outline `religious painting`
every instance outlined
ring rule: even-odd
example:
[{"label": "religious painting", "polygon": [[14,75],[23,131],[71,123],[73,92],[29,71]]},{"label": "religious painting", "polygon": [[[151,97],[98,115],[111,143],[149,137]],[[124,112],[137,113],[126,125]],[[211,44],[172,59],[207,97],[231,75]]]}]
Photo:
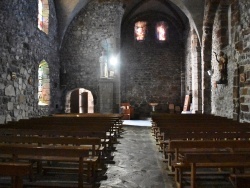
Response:
[{"label": "religious painting", "polygon": [[147,27],[147,22],[143,21],[139,21],[135,23],[134,31],[135,37],[135,38],[137,41],[141,41],[145,40]]}]

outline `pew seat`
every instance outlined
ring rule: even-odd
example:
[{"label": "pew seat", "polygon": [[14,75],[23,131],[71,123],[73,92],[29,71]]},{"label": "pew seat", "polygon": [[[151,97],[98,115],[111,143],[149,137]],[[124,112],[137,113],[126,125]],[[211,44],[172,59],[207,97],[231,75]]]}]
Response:
[{"label": "pew seat", "polygon": [[10,176],[12,179],[12,187],[15,188],[23,188],[23,177],[26,176],[31,176],[32,172],[32,167],[31,163],[27,163],[11,162],[0,162],[0,176]]},{"label": "pew seat", "polygon": [[191,188],[195,188],[197,187],[196,183],[197,169],[202,168],[204,169],[213,168],[219,169],[224,168],[232,168],[234,172],[236,168],[241,168],[239,169],[246,168],[250,168],[250,164],[249,160],[250,156],[250,153],[186,153],[182,161],[179,162],[174,164],[175,170],[175,180],[178,188],[182,188],[183,186],[183,181],[182,183],[183,175],[183,171],[188,169],[192,169],[190,171],[190,180]]},{"label": "pew seat", "polygon": [[249,173],[245,174],[247,173],[241,174],[237,174],[233,173],[232,175],[231,173],[229,178],[231,182],[234,187],[235,188],[237,188],[250,187],[250,175]]}]

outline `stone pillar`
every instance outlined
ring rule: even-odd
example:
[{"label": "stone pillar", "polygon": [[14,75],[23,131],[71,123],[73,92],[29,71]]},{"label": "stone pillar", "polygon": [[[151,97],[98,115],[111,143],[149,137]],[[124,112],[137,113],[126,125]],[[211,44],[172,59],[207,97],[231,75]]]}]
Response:
[{"label": "stone pillar", "polygon": [[109,79],[101,79],[99,82],[99,97],[100,109],[100,113],[113,113],[113,107],[114,89],[114,85],[113,80]]},{"label": "stone pillar", "polygon": [[204,32],[203,41],[203,47],[202,51],[203,55],[202,68],[202,81],[203,101],[202,112],[206,114],[211,114],[211,78],[207,73],[208,70],[211,70],[211,57],[212,39],[212,25],[211,25],[203,28]]},{"label": "stone pillar", "polygon": [[239,121],[240,106],[239,95],[240,97],[239,90],[239,67],[237,63],[234,73],[233,86],[233,101],[234,105],[233,114],[233,119]]},{"label": "stone pillar", "polygon": [[195,114],[195,112],[202,113],[202,98],[201,93],[202,95],[201,84],[201,49],[198,45],[195,49],[194,56],[192,62],[192,102],[193,110],[192,110]]},{"label": "stone pillar", "polygon": [[196,48],[197,50],[197,54],[198,70],[198,81],[199,79],[198,88],[198,113],[201,114],[202,112],[202,104],[203,106],[202,97],[202,71],[201,60],[202,62],[201,53],[201,48],[200,46]]}]

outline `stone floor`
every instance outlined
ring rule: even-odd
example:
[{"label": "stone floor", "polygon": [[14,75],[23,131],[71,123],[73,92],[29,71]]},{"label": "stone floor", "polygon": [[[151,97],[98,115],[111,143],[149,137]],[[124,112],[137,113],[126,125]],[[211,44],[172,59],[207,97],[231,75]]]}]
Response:
[{"label": "stone floor", "polygon": [[150,127],[136,126],[125,126],[125,131],[122,135],[122,138],[119,139],[120,143],[116,145],[116,150],[113,155],[114,155],[114,164],[109,164],[106,174],[108,179],[100,182],[100,188],[172,188],[176,186],[174,186],[173,177],[169,177],[165,169],[165,165],[162,161],[162,156],[160,152],[158,152],[155,141],[151,135]]}]

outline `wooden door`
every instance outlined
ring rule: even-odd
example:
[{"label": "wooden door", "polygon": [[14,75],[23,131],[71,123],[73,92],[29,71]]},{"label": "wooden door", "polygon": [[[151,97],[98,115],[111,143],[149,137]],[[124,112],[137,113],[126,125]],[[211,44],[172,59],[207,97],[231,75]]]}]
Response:
[{"label": "wooden door", "polygon": [[70,101],[70,105],[71,113],[79,113],[79,90],[76,90],[71,93]]},{"label": "wooden door", "polygon": [[82,113],[88,113],[88,92],[83,92],[81,95],[82,101],[81,99],[82,103],[81,105],[82,111]]}]

